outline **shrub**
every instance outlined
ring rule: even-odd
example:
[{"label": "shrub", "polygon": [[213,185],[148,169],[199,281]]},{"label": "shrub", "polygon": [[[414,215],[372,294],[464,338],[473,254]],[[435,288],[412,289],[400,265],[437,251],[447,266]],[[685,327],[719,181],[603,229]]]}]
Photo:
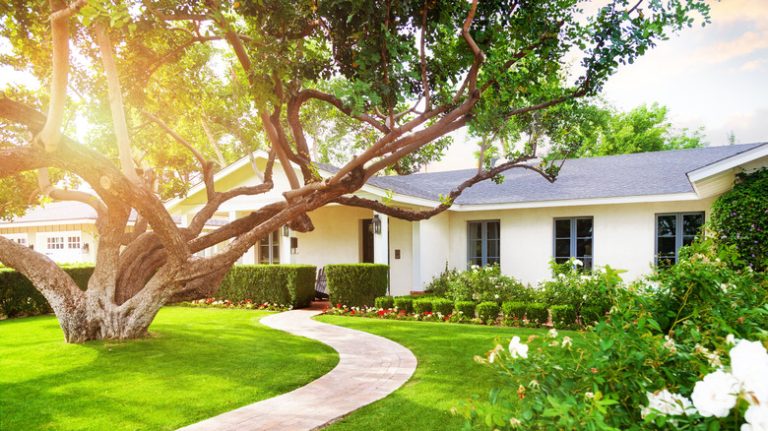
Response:
[{"label": "shrub", "polygon": [[553,305],[550,309],[552,316],[552,322],[555,327],[569,327],[573,326],[576,322],[576,313],[574,307],[570,305]]},{"label": "shrub", "polygon": [[499,304],[505,301],[531,301],[535,296],[535,292],[515,279],[502,275],[498,265],[482,267],[473,266],[470,270],[462,272],[448,280],[447,285],[446,297],[455,301],[493,301]]},{"label": "shrub", "polygon": [[394,306],[399,310],[404,310],[408,313],[413,312],[413,298],[408,296],[402,297],[394,297]]},{"label": "shrub", "polygon": [[456,269],[448,269],[446,262],[446,266],[443,272],[439,275],[433,278],[430,282],[426,287],[425,291],[436,296],[444,297],[447,294],[449,285],[452,280],[458,277],[459,273]]},{"label": "shrub", "polygon": [[413,301],[413,312],[417,314],[422,314],[426,312],[432,312],[432,298],[420,298]]},{"label": "shrub", "polygon": [[445,316],[452,314],[454,306],[454,304],[451,300],[443,298],[433,298],[432,301],[432,311],[435,313],[439,313]]},{"label": "shrub", "polygon": [[712,206],[711,220],[713,228],[719,233],[721,240],[724,244],[735,246],[746,263],[757,271],[765,271],[768,267],[768,202],[768,167],[754,172],[738,175],[733,189],[720,196]]},{"label": "shrub", "polygon": [[559,271],[555,277],[541,284],[540,292],[541,301],[550,306],[555,305],[571,305],[578,315],[584,306],[592,306],[597,307],[604,311],[608,311],[616,302],[617,291],[621,288],[622,279],[619,275],[621,271],[615,270],[609,266],[593,270],[590,274],[585,274],[578,266],[573,259],[569,264],[559,264],[551,263],[554,272]]},{"label": "shrub", "polygon": [[[46,299],[35,289],[30,281],[21,274],[11,269],[2,268],[0,272],[0,314],[10,317],[30,316],[49,313],[52,311]],[[72,265],[62,267],[73,279],[80,289],[86,290],[89,279],[93,272],[93,266]]]},{"label": "shrub", "polygon": [[471,319],[475,317],[476,303],[471,301],[456,301],[454,305],[454,309],[456,313],[461,312],[465,316]]},{"label": "shrub", "polygon": [[499,305],[495,302],[491,301],[481,302],[482,303],[477,304],[476,309],[477,315],[480,320],[484,323],[489,323],[495,321],[499,315],[500,309]]},{"label": "shrub", "polygon": [[526,314],[526,319],[531,322],[534,322],[540,324],[544,324],[548,322],[549,318],[549,313],[546,305],[542,303],[527,303],[525,308]]},{"label": "shrub", "polygon": [[524,319],[526,310],[526,305],[524,302],[516,301],[509,301],[502,304],[502,313],[505,319],[514,320],[518,320],[522,321]]},{"label": "shrub", "polygon": [[605,314],[601,307],[595,306],[583,306],[580,315],[582,324],[591,324],[600,320]]},{"label": "shrub", "polygon": [[369,306],[373,304],[376,297],[385,295],[387,290],[389,269],[387,265],[362,263],[364,264],[340,264],[326,265],[325,270],[331,303],[352,306]]},{"label": "shrub", "polygon": [[215,297],[235,302],[250,300],[259,303],[270,303],[291,305],[295,308],[307,307],[314,297],[314,291],[316,272],[316,267],[309,265],[234,265],[224,279]]},{"label": "shrub", "polygon": [[394,298],[391,296],[381,296],[383,297],[379,297],[375,298],[375,307],[381,309],[390,309],[394,307]]}]

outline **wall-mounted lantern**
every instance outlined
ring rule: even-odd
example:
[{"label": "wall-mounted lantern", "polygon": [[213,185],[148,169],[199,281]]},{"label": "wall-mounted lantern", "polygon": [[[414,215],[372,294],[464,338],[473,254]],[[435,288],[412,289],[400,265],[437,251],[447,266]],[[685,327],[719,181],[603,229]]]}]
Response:
[{"label": "wall-mounted lantern", "polygon": [[285,237],[289,237],[290,233],[290,229],[288,225],[284,225],[283,228],[283,236]]},{"label": "wall-mounted lantern", "polygon": [[381,219],[377,213],[373,217],[372,221],[373,229],[375,234],[381,234],[382,223]]},{"label": "wall-mounted lantern", "polygon": [[84,243],[82,247],[82,253],[84,254],[88,254],[89,252],[89,243]]}]

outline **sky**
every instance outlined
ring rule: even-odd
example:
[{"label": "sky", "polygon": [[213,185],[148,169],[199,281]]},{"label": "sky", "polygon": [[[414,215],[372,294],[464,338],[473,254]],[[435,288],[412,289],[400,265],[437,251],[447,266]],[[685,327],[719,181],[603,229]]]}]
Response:
[{"label": "sky", "polygon": [[[737,143],[768,142],[768,0],[724,0],[712,3],[711,24],[704,27],[697,26],[683,30],[647,53],[632,65],[623,66],[608,82],[601,95],[606,101],[622,110],[629,110],[639,105],[657,102],[668,107],[671,122],[675,128],[703,129],[706,143],[713,146],[728,144],[728,134],[733,131]],[[473,167],[475,146],[461,134],[454,137],[455,142],[443,161],[429,165],[428,170],[433,171]]]}]

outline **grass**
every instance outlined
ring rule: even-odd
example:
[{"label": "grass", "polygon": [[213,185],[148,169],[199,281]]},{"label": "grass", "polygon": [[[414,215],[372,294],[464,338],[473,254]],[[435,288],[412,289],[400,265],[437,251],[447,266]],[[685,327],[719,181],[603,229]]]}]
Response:
[{"label": "grass", "polygon": [[411,350],[418,359],[418,366],[413,378],[397,391],[386,398],[361,409],[329,427],[328,431],[385,429],[390,430],[457,430],[463,427],[464,419],[450,414],[451,408],[471,399],[472,395],[479,395],[481,400],[486,400],[491,388],[505,384],[490,368],[479,365],[473,361],[473,355],[482,355],[495,346],[494,339],[498,337],[506,345],[514,334],[523,337],[533,334],[545,334],[546,330],[419,322],[383,320],[337,316],[320,316],[317,320],[376,334],[398,342]]},{"label": "grass", "polygon": [[55,319],[50,316],[0,321],[0,430],[171,430],[215,415],[249,403],[293,390],[330,371],[338,360],[337,354],[325,345],[262,326],[257,320],[269,313],[246,310],[226,310],[171,307],[162,309],[150,329],[151,337],[129,342],[91,342],[79,345],[66,344]]}]

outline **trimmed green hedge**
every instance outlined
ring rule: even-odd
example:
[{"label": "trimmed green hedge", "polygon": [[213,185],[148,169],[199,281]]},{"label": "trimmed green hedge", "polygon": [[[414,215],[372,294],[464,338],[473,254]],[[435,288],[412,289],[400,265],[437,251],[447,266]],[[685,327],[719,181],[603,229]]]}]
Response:
[{"label": "trimmed green hedge", "polygon": [[517,301],[511,301],[502,303],[502,313],[505,319],[522,321],[525,317],[526,309],[526,303]]},{"label": "trimmed green hedge", "polygon": [[[31,316],[53,312],[43,296],[36,290],[28,279],[19,273],[9,268],[2,268],[0,272],[0,314],[10,317]],[[86,290],[88,281],[93,273],[93,267],[85,266],[67,266],[62,267],[74,280],[81,289]]]},{"label": "trimmed green hedge", "polygon": [[362,263],[360,264],[334,264],[325,266],[325,271],[330,299],[333,305],[340,304],[350,306],[370,306],[375,304],[375,298],[387,294],[389,269],[387,265]]},{"label": "trimmed green hedge", "polygon": [[435,313],[439,313],[445,316],[451,315],[454,307],[453,301],[443,298],[432,298],[432,311]]},{"label": "trimmed green hedge", "polygon": [[291,305],[295,308],[300,308],[308,306],[314,298],[316,267],[311,265],[237,265],[232,267],[224,279],[216,295],[217,298],[225,299],[235,302],[250,300],[256,303],[273,303],[287,305]]},{"label": "trimmed green hedge", "polygon": [[390,309],[394,307],[394,298],[391,296],[382,296],[384,297],[379,297],[375,298],[375,306],[376,308],[385,309]]},{"label": "trimmed green hedge", "polygon": [[488,324],[488,323],[496,320],[499,314],[500,310],[499,305],[495,302],[489,301],[479,303],[476,307],[477,317],[484,323]]},{"label": "trimmed green hedge", "polygon": [[574,307],[571,305],[556,305],[549,308],[552,315],[552,322],[555,327],[563,327],[567,328],[572,326],[576,324],[576,318],[577,316]]},{"label": "trimmed green hedge", "polygon": [[401,297],[395,297],[393,301],[395,307],[399,310],[405,310],[406,313],[410,313],[413,312],[413,298],[406,296]]},{"label": "trimmed green hedge", "polygon": [[471,319],[475,317],[476,302],[471,301],[455,301],[455,310],[457,313],[460,312],[465,316]]},{"label": "trimmed green hedge", "polygon": [[422,314],[428,312],[433,312],[432,305],[432,298],[418,298],[413,301],[413,309],[414,313],[418,314]]},{"label": "trimmed green hedge", "polygon": [[526,306],[526,318],[529,322],[533,322],[541,324],[547,323],[549,319],[549,312],[547,308],[546,304],[540,303],[527,303]]}]

